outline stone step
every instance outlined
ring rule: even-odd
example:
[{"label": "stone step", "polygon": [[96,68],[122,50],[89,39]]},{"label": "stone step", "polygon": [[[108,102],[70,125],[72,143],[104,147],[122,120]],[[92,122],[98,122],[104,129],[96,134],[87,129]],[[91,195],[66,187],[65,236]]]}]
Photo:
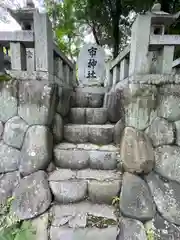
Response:
[{"label": "stone step", "polygon": [[52,217],[52,221],[50,229],[50,240],[60,240],[58,239],[67,240],[72,240],[76,239],[91,240],[95,238],[95,237],[99,240],[115,240],[117,235],[117,225],[118,225],[116,216],[115,212],[116,210],[113,206],[109,206],[104,204],[93,204],[87,201],[83,201],[78,203],[63,205],[53,205],[50,210],[50,213]]},{"label": "stone step", "polygon": [[66,204],[69,203],[73,203],[81,201],[85,199],[89,199],[91,201],[95,203],[101,203],[112,204],[113,198],[119,194],[121,187],[122,179],[122,175],[120,171],[106,170],[98,170],[86,169],[77,171],[68,169],[57,169],[49,175],[49,183],[53,194],[57,202]]},{"label": "stone step", "polygon": [[88,142],[100,145],[104,145],[112,143],[114,138],[114,125],[110,124],[100,125],[87,125],[79,124],[81,125],[75,124],[68,124],[64,126],[64,139],[69,142],[72,143],[84,143]]},{"label": "stone step", "polygon": [[106,91],[108,91],[104,88],[100,87],[88,87],[86,88],[76,88],[76,91],[72,94],[72,98],[71,105],[73,107],[86,107],[99,108],[103,106],[104,96]]},{"label": "stone step", "polygon": [[89,144],[77,144],[77,145],[69,143],[61,143],[57,145],[56,145],[54,149],[54,159],[56,166],[61,167],[59,168],[79,169],[90,168],[94,169],[107,170],[111,170],[116,169],[118,164],[120,161],[119,148],[118,148],[113,145],[106,145],[100,146],[88,143]]},{"label": "stone step", "polygon": [[108,120],[107,108],[71,108],[70,110],[69,119],[70,123],[79,124],[105,124]]}]

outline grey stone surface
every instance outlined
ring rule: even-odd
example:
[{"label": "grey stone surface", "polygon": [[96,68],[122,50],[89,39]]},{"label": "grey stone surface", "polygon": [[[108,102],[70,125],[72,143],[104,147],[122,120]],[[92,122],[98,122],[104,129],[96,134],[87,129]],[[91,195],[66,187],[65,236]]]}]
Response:
[{"label": "grey stone surface", "polygon": [[103,144],[108,144],[112,142],[113,140],[114,129],[114,125],[108,124],[106,125],[89,125],[89,142],[96,144],[102,145]]},{"label": "grey stone surface", "polygon": [[152,141],[154,147],[171,144],[174,142],[175,138],[175,129],[174,124],[169,122],[167,120],[158,117],[154,119],[151,124],[146,131],[146,132]]},{"label": "grey stone surface", "polygon": [[105,124],[107,121],[107,109],[105,108],[87,108],[86,111],[86,123],[89,124]]},{"label": "grey stone surface", "polygon": [[155,166],[154,170],[162,176],[170,180],[174,180],[180,183],[180,163],[179,159],[180,153],[180,147],[175,146],[171,146],[165,145],[167,146],[164,146],[156,148],[155,153]]},{"label": "grey stone surface", "polygon": [[76,176],[76,171],[73,171],[69,169],[58,169],[54,171],[49,175],[49,181],[54,181],[56,182],[65,180],[74,179]]},{"label": "grey stone surface", "polygon": [[146,180],[148,184],[155,203],[157,207],[158,211],[162,216],[165,219],[170,222],[175,224],[180,225],[180,185],[174,181],[163,181],[158,175],[151,172],[146,178]]},{"label": "grey stone surface", "polygon": [[94,169],[111,170],[116,168],[117,164],[116,153],[114,152],[95,151],[89,151],[89,158],[90,168]]},{"label": "grey stone surface", "polygon": [[172,239],[175,240],[180,238],[180,230],[179,226],[177,226],[169,222],[164,219],[157,213],[153,219],[153,220],[146,223],[145,226],[147,230],[150,229],[153,234],[153,238],[156,240],[168,240]]},{"label": "grey stone surface", "polygon": [[62,150],[58,148],[58,145],[54,150],[55,159],[54,159],[56,166],[63,168],[78,169],[80,169],[88,167],[89,159],[89,155],[87,151],[77,150]]},{"label": "grey stone surface", "polygon": [[15,189],[13,194],[14,200],[12,203],[12,208],[11,206],[12,213],[14,213],[20,220],[29,219],[33,218],[45,212],[49,207],[51,203],[51,194],[48,183],[46,173],[42,171],[37,171],[39,172],[34,173],[29,176],[28,176],[21,180],[19,184]]},{"label": "grey stone surface", "polygon": [[17,148],[21,148],[21,146],[22,146],[25,134],[28,128],[28,126],[25,121],[20,118],[21,117],[16,116],[10,119],[6,122],[3,135],[3,139],[5,143],[13,147]]},{"label": "grey stone surface", "polygon": [[86,109],[84,108],[71,108],[70,111],[69,115],[70,121],[71,123],[78,124],[85,124],[86,122]]},{"label": "grey stone surface", "polygon": [[50,187],[55,198],[55,200],[61,203],[68,203],[80,201],[84,199],[86,197],[87,193],[87,182],[83,181],[73,180],[69,181],[62,181],[60,182],[50,181]]},{"label": "grey stone surface", "polygon": [[87,228],[83,229],[79,228],[77,229],[67,228],[61,227],[63,228],[51,227],[50,232],[50,240],[76,240],[74,239],[83,240],[91,240],[96,238],[99,240],[109,240],[116,239],[117,232],[117,228],[115,227],[111,227],[103,229],[95,228]]},{"label": "grey stone surface", "polygon": [[20,171],[23,175],[27,175],[32,173],[38,170],[42,170],[46,169],[50,162],[52,157],[52,135],[50,131],[47,127],[36,125],[38,126],[33,126],[29,127],[28,131],[27,131],[21,152],[22,156],[20,164]]},{"label": "grey stone surface", "polygon": [[176,121],[180,120],[180,97],[175,94],[171,93],[173,94],[169,94],[160,96],[160,100],[159,101],[160,103],[158,109],[158,116],[165,118],[170,121]]},{"label": "grey stone surface", "polygon": [[93,92],[89,94],[88,103],[88,107],[97,108],[99,108],[103,106],[104,93],[93,93]]},{"label": "grey stone surface", "polygon": [[50,173],[56,170],[56,167],[54,163],[52,162],[50,162],[46,170],[47,173]]},{"label": "grey stone surface", "polygon": [[50,125],[52,122],[54,114],[55,108],[54,110],[55,102],[55,95],[54,86],[50,84],[47,84],[42,81],[36,81],[21,81],[19,85],[19,102],[18,113],[20,117],[24,120],[30,125],[40,124],[41,125]]},{"label": "grey stone surface", "polygon": [[124,121],[121,119],[115,124],[114,129],[114,140],[115,144],[118,144],[119,146],[121,138],[123,133],[123,131],[125,127]]},{"label": "grey stone surface", "polygon": [[3,123],[0,121],[0,138],[1,140],[4,129]]},{"label": "grey stone surface", "polygon": [[11,172],[11,171],[15,171],[17,170],[19,166],[19,162],[21,158],[21,152],[18,150],[14,148],[8,146],[2,142],[0,142],[0,157],[1,161],[0,162],[0,173]]},{"label": "grey stone surface", "polygon": [[149,220],[153,218],[155,214],[155,206],[153,202],[153,199],[149,190],[148,186],[144,180],[143,180],[139,177],[132,174],[126,172],[123,176],[122,188],[120,196],[120,209],[124,216],[137,219],[141,221],[144,221]]},{"label": "grey stone surface", "polygon": [[71,89],[67,88],[63,88],[59,87],[58,91],[58,95],[59,97],[58,102],[57,109],[56,109],[59,114],[62,114],[60,115],[64,117],[68,114],[70,107],[71,93]]},{"label": "grey stone surface", "polygon": [[15,81],[9,81],[7,82],[5,81],[0,83],[1,87],[0,104],[0,121],[5,122],[9,119],[16,115],[17,115],[17,96],[16,98],[17,90],[17,82]]},{"label": "grey stone surface", "polygon": [[75,125],[75,124],[73,125],[69,124],[64,126],[64,137],[66,141],[74,143],[81,143],[88,142],[88,130],[89,130],[87,125]]},{"label": "grey stone surface", "polygon": [[48,231],[49,221],[48,216],[49,218],[48,213],[44,213],[44,214],[36,218],[31,221],[32,226],[35,230],[36,231],[35,238],[32,240],[48,240],[48,235],[49,237]]},{"label": "grey stone surface", "polygon": [[90,180],[92,181],[88,181],[88,194],[90,201],[97,203],[103,203],[112,204],[112,202],[113,198],[119,194],[121,187],[121,180],[108,181],[100,182],[102,181]]},{"label": "grey stone surface", "polygon": [[145,229],[143,223],[137,220],[128,218],[122,218],[120,221],[120,226],[119,224],[120,231],[116,239],[119,240],[147,240]]},{"label": "grey stone surface", "polygon": [[180,145],[180,121],[176,121],[175,123],[176,137],[176,143],[179,147]]},{"label": "grey stone surface", "polygon": [[86,214],[77,214],[76,216],[72,217],[69,221],[69,227],[74,229],[77,228],[85,228],[86,226],[87,218]]},{"label": "grey stone surface", "polygon": [[79,107],[83,108],[84,107],[88,107],[88,94],[86,93],[80,92],[76,93],[78,92],[73,92],[72,97],[71,105],[74,107]]},{"label": "grey stone surface", "polygon": [[146,134],[131,127],[126,127],[123,133],[123,135],[120,148],[121,148],[120,153],[120,155],[122,159],[123,166],[125,170],[125,171],[133,173],[143,173],[141,172],[147,173],[151,171],[154,165],[154,154],[152,145],[149,138],[148,138]]},{"label": "grey stone surface", "polygon": [[0,175],[0,206],[4,205],[9,197],[11,197],[14,189],[19,182],[20,180],[20,174],[16,171],[14,172],[12,172]]},{"label": "grey stone surface", "polygon": [[[52,224],[54,226],[59,226],[59,223],[65,222],[63,219],[65,219],[63,218],[69,216],[71,217],[70,219],[76,215],[77,214],[87,215],[91,215],[104,218],[105,219],[110,219],[116,221],[117,221],[115,213],[115,209],[112,205],[100,204],[94,204],[88,201],[82,201],[78,203],[68,204],[57,204],[52,206],[50,210],[51,215],[52,215],[54,220]],[[69,219],[65,221],[67,222],[66,223],[70,220]],[[61,224],[64,225],[65,223]]]},{"label": "grey stone surface", "polygon": [[53,124],[53,130],[54,140],[57,142],[61,142],[63,138],[63,131],[64,127],[63,124],[63,120],[60,114],[56,113],[54,117]]}]

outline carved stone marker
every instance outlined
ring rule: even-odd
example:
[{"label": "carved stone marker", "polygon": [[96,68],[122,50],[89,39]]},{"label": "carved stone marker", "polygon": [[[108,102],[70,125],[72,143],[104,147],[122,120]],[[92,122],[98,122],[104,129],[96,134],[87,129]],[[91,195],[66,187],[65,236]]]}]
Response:
[{"label": "carved stone marker", "polygon": [[80,84],[85,85],[90,85],[88,86],[95,85],[101,85],[104,81],[106,73],[105,60],[105,53],[102,47],[99,46],[95,44],[86,44],[81,50],[78,59],[77,63],[78,67],[78,77]]}]

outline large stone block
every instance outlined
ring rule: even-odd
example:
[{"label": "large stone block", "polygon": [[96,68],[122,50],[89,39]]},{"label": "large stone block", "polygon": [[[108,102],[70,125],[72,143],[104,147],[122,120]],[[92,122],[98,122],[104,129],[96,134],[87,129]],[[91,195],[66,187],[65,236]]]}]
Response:
[{"label": "large stone block", "polygon": [[20,118],[21,117],[16,116],[10,119],[6,122],[3,135],[3,139],[5,143],[13,147],[17,148],[21,148],[21,146],[22,146],[25,134],[28,128],[28,126],[25,121]]},{"label": "large stone block", "polygon": [[84,108],[71,108],[70,111],[69,115],[70,121],[71,123],[78,124],[85,124],[86,122],[86,109]]},{"label": "large stone block", "polygon": [[112,152],[96,151],[89,151],[89,160],[90,168],[94,169],[109,170],[116,169],[117,163],[117,159],[116,152]]},{"label": "large stone block", "polygon": [[153,204],[153,199],[149,190],[148,186],[144,180],[143,180],[139,177],[126,172],[123,176],[122,188],[120,198],[120,209],[124,216],[137,219],[141,221],[146,221],[151,219],[154,217],[156,209],[154,203]]},{"label": "large stone block", "polygon": [[88,107],[88,100],[89,102],[88,97],[88,93],[80,92],[76,93],[78,92],[74,92],[72,95],[72,99],[71,103],[72,107],[79,107],[81,108]]},{"label": "large stone block", "polygon": [[174,124],[169,122],[166,120],[158,117],[154,119],[151,124],[146,130],[146,132],[152,141],[154,147],[171,144],[175,141],[175,128]]},{"label": "large stone block", "polygon": [[0,173],[2,173],[14,171],[18,170],[19,166],[19,162],[21,158],[21,152],[18,150],[14,148],[8,146],[2,142],[0,142]]},{"label": "large stone block", "polygon": [[77,202],[83,200],[87,195],[87,182],[83,181],[73,180],[70,181],[61,181],[57,182],[53,181],[50,181],[50,187],[53,194],[55,198],[55,200],[61,203],[65,203],[63,204]]},{"label": "large stone block", "polygon": [[97,238],[95,239],[102,240],[111,240],[116,239],[117,233],[117,228],[115,227],[109,227],[104,229],[94,228],[83,228],[85,229],[77,228],[78,229],[67,228],[61,227],[63,228],[54,227],[52,226],[50,230],[50,240],[76,240],[74,239],[83,240],[91,240]]},{"label": "large stone block", "polygon": [[95,93],[91,92],[93,93],[89,93],[88,102],[88,107],[97,108],[101,108],[103,105],[104,93]]},{"label": "large stone block", "polygon": [[163,181],[158,175],[151,172],[146,178],[146,180],[148,184],[155,203],[157,207],[158,211],[162,216],[165,219],[170,222],[175,224],[180,225],[180,185],[174,181]]},{"label": "large stone block", "polygon": [[21,220],[30,219],[35,217],[45,212],[49,207],[51,203],[52,198],[47,179],[47,175],[43,171],[39,171],[37,172],[32,174],[22,179],[21,180],[19,184],[15,189],[13,194],[14,200],[12,203],[11,211]]},{"label": "large stone block", "polygon": [[16,171],[14,172],[12,172],[0,175],[0,207],[6,204],[7,199],[12,196],[12,194],[14,189],[20,181],[20,174]]},{"label": "large stone block", "polygon": [[86,123],[89,124],[105,124],[107,121],[107,108],[87,108],[86,111]]},{"label": "large stone block", "polygon": [[56,111],[64,117],[68,114],[70,107],[71,94],[72,90],[68,88],[63,88],[59,87],[58,90],[58,103]]},{"label": "large stone block", "polygon": [[54,150],[55,160],[56,167],[57,166],[62,168],[79,169],[80,169],[88,167],[89,159],[89,155],[87,151],[77,150],[63,150],[58,148],[58,146],[56,146]]},{"label": "large stone block", "polygon": [[47,127],[36,125],[38,126],[33,126],[29,127],[28,131],[27,131],[21,152],[22,156],[20,163],[20,171],[23,175],[27,175],[39,170],[45,170],[49,164],[52,158],[52,146],[53,142],[52,135],[50,131]]},{"label": "large stone block", "polygon": [[53,119],[55,108],[55,86],[50,84],[47,84],[41,81],[23,81],[19,83],[19,104],[18,113],[20,117],[26,121],[29,125],[33,125],[37,124],[42,125],[50,125]]},{"label": "large stone block", "polygon": [[53,133],[55,142],[61,142],[63,138],[63,128],[64,130],[63,120],[60,114],[56,113],[53,120]]},{"label": "large stone block", "polygon": [[111,143],[113,140],[114,129],[114,125],[106,124],[108,125],[89,125],[89,142],[96,144],[103,145]]},{"label": "large stone block", "polygon": [[147,240],[146,233],[143,223],[137,220],[128,218],[122,218],[120,221],[120,226],[119,224],[120,231],[116,239],[119,240],[129,240],[127,239],[132,240]]},{"label": "large stone block", "polygon": [[94,180],[92,180],[88,182],[88,193],[90,201],[97,203],[103,203],[112,204],[112,202],[113,198],[119,194],[121,186],[121,180],[107,181],[103,181],[105,182]]},{"label": "large stone block", "polygon": [[180,183],[180,163],[179,159],[180,153],[180,147],[174,146],[170,146],[166,145],[155,149],[155,166],[154,170],[162,176],[170,180],[172,180],[176,181]]},{"label": "large stone block", "polygon": [[126,127],[124,131],[121,143],[121,147],[120,154],[125,171],[133,173],[143,173],[141,172],[147,173],[151,171],[154,165],[154,154],[151,142],[150,141],[146,134],[131,127]]},{"label": "large stone block", "polygon": [[8,119],[12,118],[12,117],[17,115],[17,107],[18,103],[17,98],[17,82],[15,81],[7,81],[9,82],[3,81],[5,82],[1,82],[0,87],[1,91],[0,96],[0,119],[2,122],[6,122]]},{"label": "large stone block", "polygon": [[46,213],[32,220],[31,223],[34,230],[35,228],[35,238],[32,240],[49,240],[48,236],[49,236],[48,230],[49,224],[49,217],[48,213]]},{"label": "large stone block", "polygon": [[88,130],[89,130],[87,125],[75,125],[75,124],[73,125],[69,124],[64,126],[64,137],[66,141],[74,143],[81,143],[88,142]]}]

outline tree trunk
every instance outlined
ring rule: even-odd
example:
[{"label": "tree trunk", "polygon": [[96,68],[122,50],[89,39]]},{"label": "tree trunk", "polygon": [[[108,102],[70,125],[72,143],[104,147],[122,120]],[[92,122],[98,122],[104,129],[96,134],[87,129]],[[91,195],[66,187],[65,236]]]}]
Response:
[{"label": "tree trunk", "polygon": [[116,0],[116,8],[114,12],[112,17],[113,27],[113,37],[114,41],[113,48],[113,58],[116,58],[118,56],[119,52],[120,36],[119,30],[120,32],[119,23],[122,9],[121,8],[121,4],[119,0]]}]

